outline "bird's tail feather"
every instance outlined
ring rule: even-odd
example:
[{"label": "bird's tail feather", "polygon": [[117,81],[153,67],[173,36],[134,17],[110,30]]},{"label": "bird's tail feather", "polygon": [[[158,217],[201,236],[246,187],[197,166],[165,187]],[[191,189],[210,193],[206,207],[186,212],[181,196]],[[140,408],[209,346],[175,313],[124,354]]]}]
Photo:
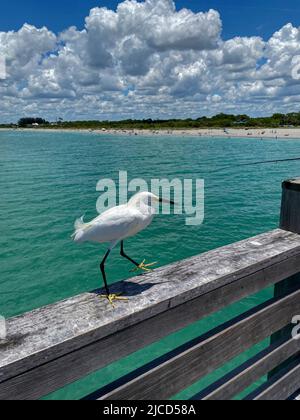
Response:
[{"label": "bird's tail feather", "polygon": [[84,222],[84,216],[82,216],[82,217],[76,220],[74,225],[75,231],[77,231],[83,229],[84,229],[84,228],[86,224]]},{"label": "bird's tail feather", "polygon": [[71,237],[74,241],[76,241],[86,229],[89,225],[84,222],[84,216],[82,216],[82,217],[76,220],[74,226],[75,231]]}]

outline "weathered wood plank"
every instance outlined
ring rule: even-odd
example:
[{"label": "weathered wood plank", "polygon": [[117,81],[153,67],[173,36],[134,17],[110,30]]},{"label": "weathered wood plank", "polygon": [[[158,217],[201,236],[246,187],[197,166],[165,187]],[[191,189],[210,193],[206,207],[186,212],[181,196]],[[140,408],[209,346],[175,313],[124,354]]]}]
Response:
[{"label": "weathered wood plank", "polygon": [[300,390],[297,391],[297,392],[292,395],[292,396],[288,398],[288,400],[295,401],[296,401],[300,400]]},{"label": "weathered wood plank", "polygon": [[233,371],[216,382],[199,394],[192,398],[194,400],[229,400],[237,395],[281,364],[293,356],[300,353],[300,340],[289,339],[288,341],[274,344],[258,354]]},{"label": "weathered wood plank", "polygon": [[300,385],[300,359],[299,359],[290,365],[285,368],[282,372],[277,374],[268,382],[253,393],[247,396],[246,400],[261,400],[270,401],[279,400],[281,401],[286,400],[298,390]]},{"label": "weathered wood plank", "polygon": [[151,274],[114,285],[114,290],[121,291],[130,298],[130,304],[120,304],[116,310],[112,310],[96,293],[89,293],[69,299],[12,319],[8,320],[8,341],[0,344],[0,397],[38,398],[141,348],[163,337],[184,327],[190,323],[231,303],[300,271],[300,236],[280,230],[276,230],[163,268]]},{"label": "weathered wood plank", "polygon": [[290,322],[295,312],[300,310],[300,290],[282,299],[271,301],[249,312],[218,328],[218,330],[200,338],[197,344],[192,343],[190,348],[129,382],[98,398],[102,400],[160,400],[169,398],[191,385],[202,377],[213,371],[252,346],[263,340],[282,327]]},{"label": "weathered wood plank", "polygon": [[[282,183],[282,200],[281,207],[280,228],[284,230],[300,234],[300,178],[298,179],[288,180]],[[276,284],[274,293],[275,297],[278,297],[291,292],[296,289],[300,288],[300,273],[299,273],[291,277],[287,276],[283,281]],[[288,326],[281,331],[276,332],[271,338],[271,343],[286,339],[291,336],[291,327]],[[278,365],[274,370],[269,373],[269,378],[271,378],[285,366]]]},{"label": "weathered wood plank", "polygon": [[[295,290],[300,289],[300,274],[296,274],[296,275],[288,278],[283,281],[276,284],[274,293],[275,297],[279,297],[284,295],[290,293]],[[276,332],[271,338],[271,344],[275,343],[280,340],[285,340],[292,336],[291,335],[293,325],[288,325],[280,331]],[[284,364],[278,364],[269,374],[269,378],[272,378],[279,371],[284,367]]]}]

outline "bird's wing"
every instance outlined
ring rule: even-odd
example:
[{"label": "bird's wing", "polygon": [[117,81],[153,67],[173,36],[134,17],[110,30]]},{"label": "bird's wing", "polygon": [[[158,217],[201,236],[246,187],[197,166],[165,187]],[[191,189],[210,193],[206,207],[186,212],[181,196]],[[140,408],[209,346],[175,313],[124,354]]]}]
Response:
[{"label": "bird's wing", "polygon": [[139,212],[125,205],[123,206],[116,207],[107,211],[95,219],[91,222],[87,224],[87,228],[85,232],[86,240],[91,241],[100,242],[100,243],[117,241],[132,235],[138,231],[141,224],[141,216]]}]

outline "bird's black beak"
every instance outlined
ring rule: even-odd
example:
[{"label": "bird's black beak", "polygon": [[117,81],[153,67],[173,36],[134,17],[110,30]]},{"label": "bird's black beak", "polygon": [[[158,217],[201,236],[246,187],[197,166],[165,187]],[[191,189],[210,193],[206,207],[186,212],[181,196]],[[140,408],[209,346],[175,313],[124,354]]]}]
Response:
[{"label": "bird's black beak", "polygon": [[172,200],[167,200],[160,198],[159,201],[159,203],[168,203],[172,205],[175,205],[175,202]]}]

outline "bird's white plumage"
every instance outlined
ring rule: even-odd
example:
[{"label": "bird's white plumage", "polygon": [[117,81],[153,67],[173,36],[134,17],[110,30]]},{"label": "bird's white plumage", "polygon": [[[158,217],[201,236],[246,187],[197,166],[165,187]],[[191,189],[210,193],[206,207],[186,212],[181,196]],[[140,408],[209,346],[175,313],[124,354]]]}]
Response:
[{"label": "bird's white plumage", "polygon": [[134,196],[127,204],[115,207],[105,212],[90,222],[85,224],[82,217],[75,222],[75,232],[73,236],[75,242],[81,243],[83,242],[110,243],[112,248],[120,241],[135,235],[149,226],[154,218],[155,212],[154,203],[159,201],[159,198],[150,193],[139,193]]}]

